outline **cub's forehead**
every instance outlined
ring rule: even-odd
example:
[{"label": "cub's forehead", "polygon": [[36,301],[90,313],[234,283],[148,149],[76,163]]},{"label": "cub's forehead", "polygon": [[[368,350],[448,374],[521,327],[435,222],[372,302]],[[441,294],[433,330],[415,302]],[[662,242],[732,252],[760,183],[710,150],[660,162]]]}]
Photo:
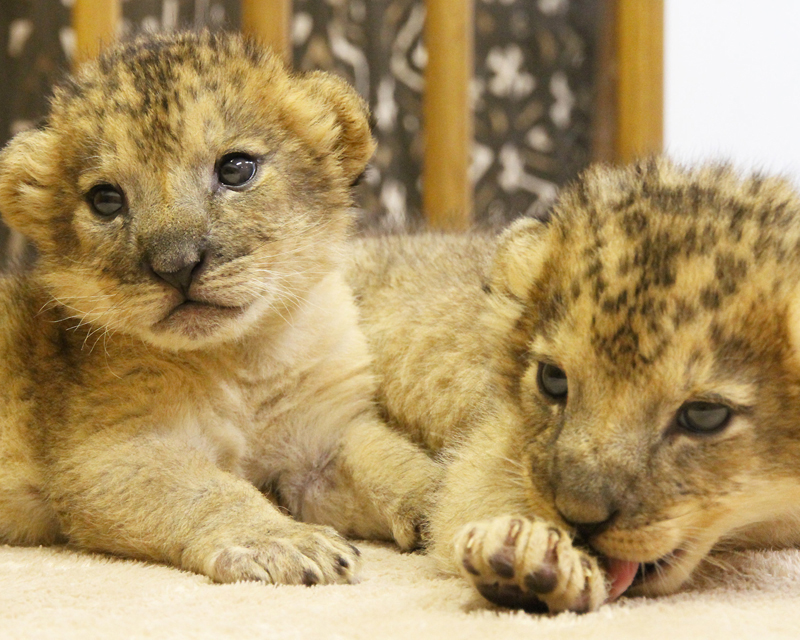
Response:
[{"label": "cub's forehead", "polygon": [[[786,312],[787,301],[795,297],[800,279],[800,201],[790,185],[776,178],[740,178],[733,170],[719,166],[686,172],[663,160],[624,169],[596,168],[562,196],[551,221],[552,268],[546,270],[550,283],[541,289],[557,304],[545,302],[550,330],[565,336],[571,325],[593,351],[613,363],[654,364],[677,343],[684,343],[690,334],[706,344],[726,346],[735,334],[744,341],[751,332],[780,330],[766,315]],[[763,336],[752,335],[754,342],[764,342]]]},{"label": "cub's forehead", "polygon": [[277,79],[282,70],[279,63],[269,53],[232,34],[185,33],[136,39],[116,46],[101,54],[98,60],[86,64],[56,90],[49,120],[50,126],[69,134],[77,128],[82,134],[105,141],[127,137],[141,147],[179,150],[186,133],[187,120],[234,121],[243,109],[258,109],[257,101],[247,99],[248,93]]},{"label": "cub's forehead", "polygon": [[682,169],[663,159],[619,169],[601,167],[589,172],[563,199],[556,219],[564,232],[577,231],[575,241],[602,246],[616,239],[643,254],[655,250],[689,257],[719,248],[739,246],[750,251],[754,260],[770,257],[772,253],[794,247],[800,237],[800,200],[791,186],[781,179],[758,177],[741,178],[728,166],[705,167],[692,171]]},{"label": "cub's forehead", "polygon": [[143,108],[147,111],[167,108],[202,93],[216,94],[245,89],[250,84],[257,81],[269,81],[280,69],[280,64],[269,52],[233,34],[187,33],[144,37],[119,44],[103,52],[97,60],[86,64],[57,89],[53,107],[54,114],[89,104],[100,110],[108,108]]},{"label": "cub's forehead", "polygon": [[[674,288],[686,287],[691,283],[681,283],[681,275],[698,271],[698,265],[714,266],[710,273],[724,294],[729,294],[762,266],[779,262],[782,266],[779,272],[771,271],[776,277],[800,270],[800,200],[791,186],[781,179],[754,177],[742,179],[729,167],[712,167],[687,172],[665,160],[653,161],[623,169],[600,168],[591,171],[561,198],[553,217],[555,243],[561,250],[554,253],[580,268],[583,280],[592,282],[595,299],[600,302],[605,289],[611,282],[634,279],[637,286],[633,293],[656,290],[666,293]],[[580,252],[580,262],[570,259]]]}]

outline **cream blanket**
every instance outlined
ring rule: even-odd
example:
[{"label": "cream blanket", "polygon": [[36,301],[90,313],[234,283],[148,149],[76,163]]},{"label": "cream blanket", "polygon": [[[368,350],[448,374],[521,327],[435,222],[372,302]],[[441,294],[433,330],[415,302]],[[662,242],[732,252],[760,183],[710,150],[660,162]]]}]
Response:
[{"label": "cream blanket", "polygon": [[391,546],[361,542],[364,564],[360,584],[344,586],[276,587],[253,583],[217,585],[205,578],[168,567],[77,552],[62,548],[16,548],[0,546],[0,639],[212,638],[263,639],[301,638],[378,640],[400,638],[419,640],[426,638],[580,639],[751,638],[800,638],[800,551],[747,552],[719,557],[706,576],[674,596],[657,599],[625,599],[587,615],[538,616],[492,608],[484,604],[461,580],[440,576],[429,558],[419,554],[401,554]]}]

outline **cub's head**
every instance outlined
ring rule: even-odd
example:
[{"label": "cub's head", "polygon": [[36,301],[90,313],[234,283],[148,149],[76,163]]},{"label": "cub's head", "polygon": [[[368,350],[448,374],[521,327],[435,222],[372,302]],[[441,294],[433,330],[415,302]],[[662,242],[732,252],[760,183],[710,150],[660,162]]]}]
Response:
[{"label": "cub's head", "polygon": [[31,239],[39,251],[39,274],[54,299],[85,321],[138,336],[151,343],[173,349],[192,348],[237,337],[265,316],[285,314],[312,285],[334,268],[350,221],[350,186],[374,151],[364,103],[345,82],[326,74],[291,75],[275,57],[251,43],[231,34],[186,33],[143,38],[116,46],[88,64],[56,90],[45,126],[16,136],[0,155],[0,208],[7,223]]},{"label": "cub's head", "polygon": [[626,169],[596,168],[563,194],[549,223],[519,222],[502,238],[493,271],[494,321],[504,336],[497,363],[526,424],[517,436],[530,483],[547,499],[548,516],[572,526],[588,545],[608,560],[610,577],[618,591],[634,582],[633,593],[660,594],[678,589],[713,546],[745,540],[777,543],[786,531],[797,532],[800,504],[800,198],[778,179],[741,179],[723,167],[686,172],[660,160]]}]

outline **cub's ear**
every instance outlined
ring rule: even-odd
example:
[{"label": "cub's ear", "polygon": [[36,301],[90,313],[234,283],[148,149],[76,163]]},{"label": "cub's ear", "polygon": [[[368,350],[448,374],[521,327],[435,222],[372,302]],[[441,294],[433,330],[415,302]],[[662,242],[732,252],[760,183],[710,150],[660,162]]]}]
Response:
[{"label": "cub's ear", "polygon": [[302,86],[314,100],[322,103],[326,111],[333,112],[336,121],[334,127],[328,131],[336,137],[329,141],[349,182],[354,182],[364,170],[375,149],[375,143],[370,132],[368,107],[366,103],[348,83],[333,74],[317,71],[301,77]]},{"label": "cub's ear", "polygon": [[0,153],[0,212],[4,220],[9,226],[32,240],[41,251],[48,242],[52,242],[49,230],[49,219],[52,214],[52,182],[54,173],[52,169],[56,160],[52,133],[46,129],[25,131],[14,137]]},{"label": "cub's ear", "polygon": [[516,221],[502,233],[498,241],[491,272],[491,289],[524,301],[528,298],[531,286],[540,278],[545,262],[550,252],[548,238],[548,225],[540,220],[525,218]]}]

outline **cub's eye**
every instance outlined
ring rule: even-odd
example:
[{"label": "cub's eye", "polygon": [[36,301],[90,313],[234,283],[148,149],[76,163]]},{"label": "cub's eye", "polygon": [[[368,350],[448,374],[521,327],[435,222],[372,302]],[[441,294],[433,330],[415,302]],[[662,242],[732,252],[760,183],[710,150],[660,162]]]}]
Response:
[{"label": "cub's eye", "polygon": [[224,156],[218,165],[217,172],[219,180],[223,185],[230,187],[241,187],[251,180],[255,175],[257,168],[257,162],[251,157],[247,155],[237,153]]},{"label": "cub's eye", "polygon": [[104,217],[112,217],[118,214],[123,208],[125,204],[125,198],[123,192],[117,188],[109,184],[101,184],[92,188],[87,195],[87,200],[90,206],[97,215]]},{"label": "cub's eye", "polygon": [[692,433],[703,435],[717,433],[726,427],[732,416],[732,412],[729,407],[721,404],[698,401],[684,404],[677,413],[677,422],[680,427]]},{"label": "cub's eye", "polygon": [[564,371],[555,365],[548,363],[539,363],[537,378],[539,387],[542,393],[554,399],[562,399],[566,397],[568,392],[568,382],[567,377]]}]

